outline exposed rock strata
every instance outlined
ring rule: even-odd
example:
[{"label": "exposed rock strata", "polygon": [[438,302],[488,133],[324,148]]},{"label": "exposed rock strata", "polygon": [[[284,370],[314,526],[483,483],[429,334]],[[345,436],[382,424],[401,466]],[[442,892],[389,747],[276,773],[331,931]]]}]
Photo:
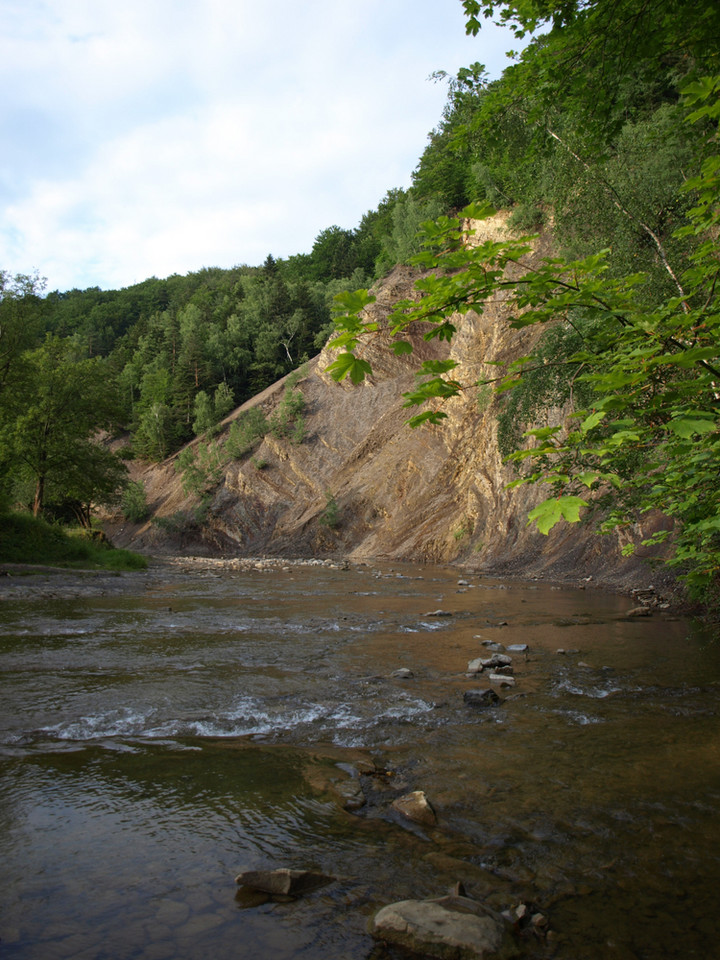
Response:
[{"label": "exposed rock strata", "polygon": [[[414,385],[414,369],[420,360],[449,354],[459,361],[458,379],[471,383],[489,370],[484,363],[526,354],[536,332],[510,329],[506,302],[490,303],[482,315],[471,313],[457,320],[458,333],[451,347],[413,335],[414,357],[397,357],[387,350],[380,336],[361,349],[373,367],[373,375],[360,385],[334,382],[325,370],[333,355],[327,348],[310,363],[298,387],[306,398],[306,438],[300,445],[268,436],[255,452],[255,461],[267,461],[264,470],[256,468],[249,455],[228,465],[222,482],[211,494],[200,525],[186,519],[198,502],[184,496],[173,458],[158,466],[133,464],[134,477],[144,481],[155,518],[181,517],[173,531],[148,523],[141,527],[115,522],[108,529],[115,544],[158,553],[302,556],[348,556],[353,559],[404,559],[460,563],[479,570],[525,576],[546,575],[578,577],[591,571],[606,582],[628,586],[646,579],[638,561],[621,559],[622,534],[599,538],[583,527],[558,527],[547,538],[525,524],[527,513],[547,492],[530,487],[506,490],[513,474],[498,452],[495,406],[480,409],[474,388],[445,404],[448,420],[440,427],[407,428],[402,395]],[[399,266],[376,288],[377,300],[368,310],[382,324],[398,299],[412,295],[416,271]],[[268,415],[281,399],[284,387],[282,380],[240,408],[261,405]],[[338,505],[339,523],[334,530],[321,522],[330,492]],[[501,217],[480,225],[478,240],[502,231]],[[554,420],[559,411],[543,411],[539,425]],[[537,256],[547,253],[547,241],[540,241]],[[226,429],[239,411],[225,421]]]}]

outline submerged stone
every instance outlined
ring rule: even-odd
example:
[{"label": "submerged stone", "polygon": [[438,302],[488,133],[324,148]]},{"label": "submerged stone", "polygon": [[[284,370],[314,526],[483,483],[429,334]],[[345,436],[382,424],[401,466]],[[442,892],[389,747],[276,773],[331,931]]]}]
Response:
[{"label": "submerged stone", "polygon": [[496,692],[488,687],[484,689],[468,690],[463,695],[464,702],[470,706],[478,708],[485,708],[497,705],[501,702],[500,698]]},{"label": "submerged stone", "polygon": [[635,618],[636,617],[643,617],[652,615],[652,611],[650,607],[646,606],[639,606],[631,609],[627,611],[626,616]]},{"label": "submerged stone", "polygon": [[310,871],[280,868],[272,870],[246,871],[240,874],[235,878],[237,884],[248,888],[275,896],[298,896],[312,891],[331,882],[334,878],[318,873]]}]

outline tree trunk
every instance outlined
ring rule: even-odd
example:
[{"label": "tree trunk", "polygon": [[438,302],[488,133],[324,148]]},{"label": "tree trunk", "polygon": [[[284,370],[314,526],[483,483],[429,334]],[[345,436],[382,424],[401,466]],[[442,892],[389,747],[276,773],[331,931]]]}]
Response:
[{"label": "tree trunk", "polygon": [[44,474],[40,476],[38,476],[33,505],[33,516],[37,518],[43,509],[44,497],[45,479]]}]

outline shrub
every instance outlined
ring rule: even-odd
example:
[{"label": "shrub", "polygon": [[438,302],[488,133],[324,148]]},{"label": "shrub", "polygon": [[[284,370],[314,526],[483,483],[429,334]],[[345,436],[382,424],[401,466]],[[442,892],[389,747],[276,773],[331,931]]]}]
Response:
[{"label": "shrub", "polygon": [[121,499],[121,510],[125,518],[131,522],[136,523],[142,522],[148,518],[149,512],[144,485],[142,482],[131,481],[126,486]]},{"label": "shrub", "polygon": [[[286,438],[291,435],[292,429],[296,422],[300,417],[306,405],[305,398],[299,390],[286,390],[282,399],[269,420],[269,430],[276,439]],[[297,442],[303,442],[301,437]]]},{"label": "shrub", "polygon": [[333,530],[337,528],[340,524],[340,514],[338,505],[333,495],[328,491],[326,494],[326,505],[325,510],[319,515],[319,523]]},{"label": "shrub", "polygon": [[225,442],[224,449],[226,454],[233,459],[238,459],[251,450],[265,436],[269,429],[268,423],[260,407],[253,407],[240,413],[230,426],[228,437]]}]

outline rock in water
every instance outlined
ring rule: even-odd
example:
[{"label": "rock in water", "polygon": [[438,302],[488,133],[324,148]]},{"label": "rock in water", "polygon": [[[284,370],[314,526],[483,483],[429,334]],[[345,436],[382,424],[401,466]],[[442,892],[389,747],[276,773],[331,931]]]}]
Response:
[{"label": "rock in water", "polygon": [[273,870],[247,871],[240,874],[236,877],[236,883],[254,890],[266,893],[275,896],[298,896],[312,891],[332,881],[332,877],[309,871],[280,868]]},{"label": "rock in water", "polygon": [[500,704],[500,698],[496,692],[488,687],[484,689],[468,690],[463,695],[464,702],[470,706],[480,708],[491,707]]},{"label": "rock in water", "polygon": [[382,908],[374,918],[371,931],[373,936],[427,957],[444,960],[495,960],[516,956],[517,951],[503,919],[483,904],[462,896],[450,896],[434,900],[412,900],[402,901]]},{"label": "rock in water", "polygon": [[651,616],[652,612],[651,608],[643,605],[628,610],[625,616],[629,618]]},{"label": "rock in water", "polygon": [[437,823],[437,818],[423,791],[418,790],[393,800],[392,807],[414,822],[428,826],[435,826]]}]

